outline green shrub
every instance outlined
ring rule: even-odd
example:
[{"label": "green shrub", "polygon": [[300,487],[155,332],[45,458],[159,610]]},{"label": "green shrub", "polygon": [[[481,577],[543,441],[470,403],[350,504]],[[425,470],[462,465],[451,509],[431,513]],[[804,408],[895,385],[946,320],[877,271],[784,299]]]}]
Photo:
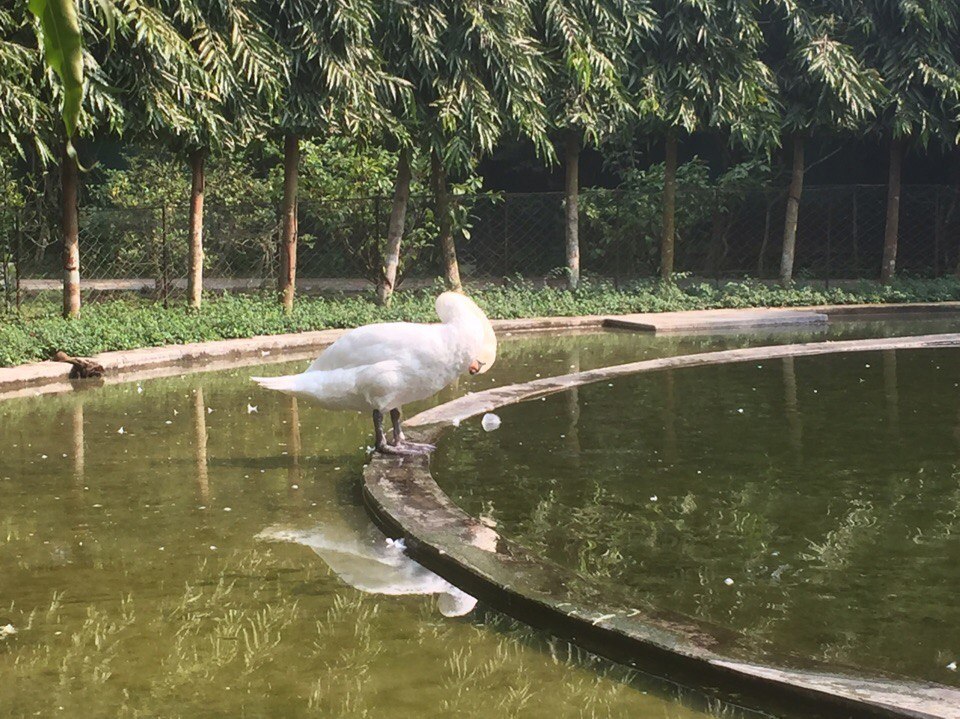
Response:
[{"label": "green shrub", "polygon": [[[370,296],[299,297],[293,313],[286,316],[272,295],[228,295],[208,297],[200,312],[176,305],[165,310],[161,305],[132,297],[87,304],[80,319],[67,320],[57,316],[58,306],[52,299],[31,304],[24,315],[8,314],[0,319],[0,366],[10,366],[49,358],[58,350],[83,357],[105,351],[354,326],[385,321],[435,321],[433,306],[436,290],[397,292],[390,308],[379,307]],[[480,289],[471,293],[492,318],[589,315],[748,307],[781,307],[827,304],[922,302],[960,300],[960,280],[952,278],[932,280],[903,280],[888,287],[864,281],[852,289],[799,286],[788,289],[756,282],[731,282],[718,287],[706,282],[661,286],[649,279],[618,288],[609,283],[585,280],[576,291],[535,285],[518,279],[497,287]]]}]

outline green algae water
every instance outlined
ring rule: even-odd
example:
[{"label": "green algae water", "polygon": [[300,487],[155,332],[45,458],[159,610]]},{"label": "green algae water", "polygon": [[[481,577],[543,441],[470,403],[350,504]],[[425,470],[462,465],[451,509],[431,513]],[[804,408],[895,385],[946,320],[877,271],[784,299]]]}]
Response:
[{"label": "green algae water", "polygon": [[960,350],[944,349],[832,355],[657,372],[602,382],[499,410],[501,429],[485,434],[474,420],[445,436],[433,467],[434,477],[456,502],[520,543],[598,584],[613,583],[626,588],[639,606],[673,610],[740,633],[746,656],[802,666],[807,658],[856,673],[888,673],[960,686],[956,665],[960,660],[960,422]]},{"label": "green algae water", "polygon": [[[479,716],[688,717],[744,715],[737,708],[610,664],[526,628],[481,606],[460,617],[445,617],[445,588],[406,565],[400,573],[383,572],[384,540],[369,523],[359,503],[358,480],[371,434],[368,416],[328,412],[255,388],[249,376],[298,371],[306,362],[181,375],[98,387],[85,384],[69,394],[24,397],[0,401],[0,628],[0,673],[0,716],[131,717],[414,717]],[[794,334],[705,336],[667,339],[624,333],[505,337],[496,367],[445,392],[437,401],[489,386],[662,355],[825,337],[947,330],[945,323],[852,326]],[[454,434],[442,457],[465,456],[458,483],[472,485],[480,509],[500,512],[507,487],[485,470],[467,477],[472,455]],[[546,496],[527,470],[541,462],[538,446],[518,454],[530,492],[518,495],[515,530],[524,535],[523,508],[533,511]],[[612,415],[591,419],[597,433],[623,432],[627,422]],[[569,399],[559,397],[542,406],[555,408],[553,423],[566,421]],[[594,527],[596,548],[607,540],[601,521]],[[672,506],[667,489],[659,489],[663,511]],[[589,405],[578,424],[586,441]],[[594,505],[572,503],[578,518]],[[483,452],[493,434],[469,450]],[[637,445],[624,442],[622,452],[635,453]],[[678,580],[673,589],[678,596],[688,585]],[[585,551],[587,568],[600,559]],[[563,521],[580,533],[581,520]],[[655,441],[636,430],[634,440]]]}]

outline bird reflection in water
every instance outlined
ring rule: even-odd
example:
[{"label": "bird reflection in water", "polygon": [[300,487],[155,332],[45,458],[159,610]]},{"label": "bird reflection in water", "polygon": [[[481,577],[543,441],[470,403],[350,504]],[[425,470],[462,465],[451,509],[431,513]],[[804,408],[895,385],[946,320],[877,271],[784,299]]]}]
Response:
[{"label": "bird reflection in water", "polygon": [[372,525],[359,526],[355,523],[339,523],[335,525],[319,524],[309,529],[298,529],[283,527],[268,527],[257,536],[261,540],[293,542],[309,547],[348,585],[365,593],[385,595],[439,595],[438,608],[443,615],[449,617],[463,616],[474,610],[477,600],[417,563],[405,554],[402,540],[395,541],[387,538]]}]

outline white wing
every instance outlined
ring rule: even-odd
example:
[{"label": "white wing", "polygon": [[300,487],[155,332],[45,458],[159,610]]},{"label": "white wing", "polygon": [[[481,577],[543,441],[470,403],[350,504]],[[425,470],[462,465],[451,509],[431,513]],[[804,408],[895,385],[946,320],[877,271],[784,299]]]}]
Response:
[{"label": "white wing", "polygon": [[342,369],[374,364],[388,360],[397,360],[416,364],[429,365],[446,354],[441,332],[442,324],[384,323],[359,327],[345,334],[324,351],[308,368],[306,372],[321,370]]}]

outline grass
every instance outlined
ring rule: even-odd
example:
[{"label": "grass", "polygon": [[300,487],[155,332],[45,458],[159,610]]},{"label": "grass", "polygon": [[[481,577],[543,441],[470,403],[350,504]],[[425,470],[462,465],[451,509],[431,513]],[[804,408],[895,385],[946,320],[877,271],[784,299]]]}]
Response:
[{"label": "grass", "polygon": [[[124,298],[86,304],[79,319],[67,320],[59,317],[56,303],[37,299],[20,315],[10,313],[0,318],[0,366],[11,366],[50,358],[58,349],[79,357],[107,351],[353,326],[382,321],[433,321],[435,291],[398,292],[390,309],[377,306],[371,296],[300,297],[293,313],[287,317],[271,295],[211,295],[198,312],[181,305],[166,308],[141,298]],[[651,281],[642,281],[618,288],[606,283],[586,282],[576,291],[536,286],[520,281],[471,293],[492,319],[752,307],[780,307],[825,304],[920,302],[960,300],[960,278],[946,278],[931,280],[902,280],[888,287],[866,281],[854,287],[826,289],[803,285],[788,289],[749,281],[722,284],[700,283],[662,287]]]}]

